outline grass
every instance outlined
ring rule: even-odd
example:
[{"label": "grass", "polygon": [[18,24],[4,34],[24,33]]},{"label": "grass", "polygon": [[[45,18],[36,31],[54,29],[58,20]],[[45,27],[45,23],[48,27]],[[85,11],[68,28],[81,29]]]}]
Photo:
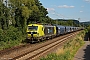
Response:
[{"label": "grass", "polygon": [[83,41],[85,33],[83,30],[82,32],[80,32],[77,36],[72,39],[68,41],[64,44],[63,48],[59,49],[59,47],[56,52],[57,53],[52,53],[48,55],[47,56],[40,59],[41,60],[73,60],[74,56],[80,47],[84,44],[84,39]]}]

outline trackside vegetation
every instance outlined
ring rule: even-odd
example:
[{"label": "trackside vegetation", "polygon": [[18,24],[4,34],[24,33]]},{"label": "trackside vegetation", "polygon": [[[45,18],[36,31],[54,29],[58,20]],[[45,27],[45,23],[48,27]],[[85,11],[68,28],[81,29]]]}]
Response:
[{"label": "trackside vegetation", "polygon": [[21,41],[25,39],[25,38],[21,31],[18,30],[18,29],[11,26],[6,30],[8,31],[0,29],[0,51],[2,49],[11,48],[9,47],[20,45],[20,43],[23,42]]},{"label": "trackside vegetation", "polygon": [[90,24],[87,28],[87,31],[89,38],[90,41]]},{"label": "trackside vegetation", "polygon": [[73,58],[77,51],[84,43],[84,39],[85,31],[81,31],[83,32],[80,32],[77,36],[66,42],[62,48],[61,49],[57,48],[59,49],[55,52],[57,53],[52,53],[48,55],[47,56],[40,59],[41,60],[73,60]]}]

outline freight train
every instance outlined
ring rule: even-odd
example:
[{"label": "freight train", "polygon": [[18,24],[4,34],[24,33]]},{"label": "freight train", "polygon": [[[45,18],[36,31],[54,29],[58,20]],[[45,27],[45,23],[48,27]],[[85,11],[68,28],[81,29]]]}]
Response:
[{"label": "freight train", "polygon": [[29,42],[34,43],[32,42],[37,42],[49,39],[53,38],[57,36],[59,36],[63,34],[65,34],[76,31],[82,29],[79,27],[66,26],[58,25],[44,24],[29,24],[27,28],[27,34],[26,38]]}]

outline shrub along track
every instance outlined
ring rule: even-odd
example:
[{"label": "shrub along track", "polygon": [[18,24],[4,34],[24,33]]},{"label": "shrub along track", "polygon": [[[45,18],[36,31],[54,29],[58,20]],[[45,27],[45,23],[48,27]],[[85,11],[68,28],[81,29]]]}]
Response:
[{"label": "shrub along track", "polygon": [[33,59],[37,60],[35,59],[41,56],[47,52],[53,49],[62,43],[66,41],[68,40],[66,39],[70,39],[70,38],[75,36],[76,34],[80,32],[80,31],[77,32],[75,32],[61,36],[50,40],[47,40],[47,41],[43,43],[42,41],[42,43],[32,44],[28,44],[15,47],[8,49],[0,51],[0,60],[4,60],[2,59],[6,60],[10,60],[10,59],[14,60],[18,59],[16,60],[33,60]]}]

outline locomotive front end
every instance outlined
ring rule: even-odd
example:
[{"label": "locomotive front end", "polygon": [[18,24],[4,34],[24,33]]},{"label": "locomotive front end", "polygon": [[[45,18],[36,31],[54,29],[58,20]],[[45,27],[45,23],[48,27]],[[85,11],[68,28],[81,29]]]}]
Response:
[{"label": "locomotive front end", "polygon": [[38,30],[38,26],[36,26],[32,24],[30,25],[28,25],[27,30],[27,39],[33,40],[38,38],[37,37],[39,36]]},{"label": "locomotive front end", "polygon": [[30,42],[35,42],[39,41],[42,37],[43,35],[44,37],[43,26],[44,25],[36,24],[29,24],[27,28],[27,35],[26,39]]}]

